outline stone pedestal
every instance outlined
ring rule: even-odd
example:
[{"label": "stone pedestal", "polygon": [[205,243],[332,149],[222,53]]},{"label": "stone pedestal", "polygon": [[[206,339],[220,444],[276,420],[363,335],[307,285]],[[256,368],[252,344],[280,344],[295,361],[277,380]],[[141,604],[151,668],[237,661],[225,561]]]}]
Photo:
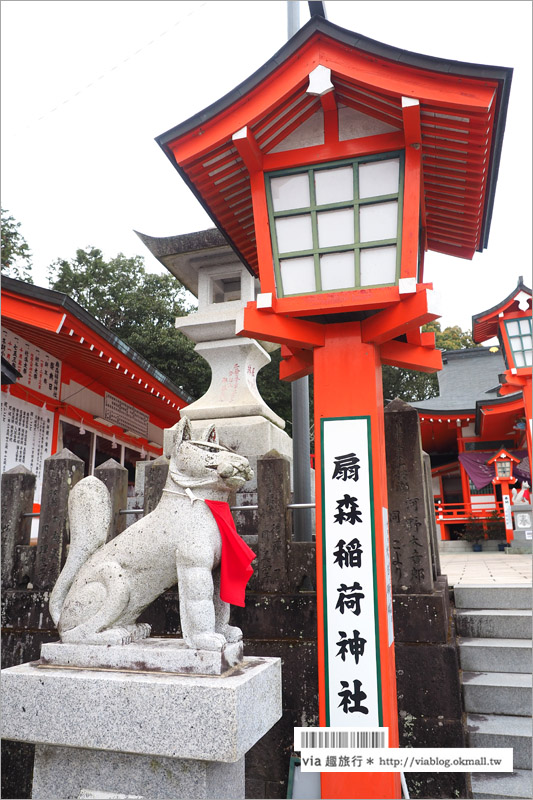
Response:
[{"label": "stone pedestal", "polygon": [[518,529],[515,528],[514,533],[514,537],[507,549],[508,554],[528,554],[532,553],[533,537],[532,530]]},{"label": "stone pedestal", "polygon": [[533,535],[533,516],[530,504],[515,504],[512,508],[514,529],[513,534],[513,538],[508,549],[509,554],[527,554],[532,553]]},{"label": "stone pedestal", "polygon": [[186,675],[167,672],[104,668],[72,668],[35,662],[3,670],[2,738],[37,744],[32,798],[69,798],[106,796],[151,798],[244,798],[244,754],[281,718],[281,659],[248,657],[221,675]]}]

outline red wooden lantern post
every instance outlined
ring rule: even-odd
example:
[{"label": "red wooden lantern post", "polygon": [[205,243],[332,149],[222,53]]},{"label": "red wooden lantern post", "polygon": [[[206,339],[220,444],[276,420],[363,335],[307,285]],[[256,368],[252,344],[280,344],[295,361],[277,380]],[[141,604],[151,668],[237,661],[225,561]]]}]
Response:
[{"label": "red wooden lantern post", "polygon": [[495,473],[495,477],[492,482],[495,486],[499,484],[501,486],[507,542],[511,542],[514,538],[509,485],[515,481],[513,474],[513,464],[519,464],[520,460],[503,449],[487,462],[488,465],[494,465]]},{"label": "red wooden lantern post", "polygon": [[505,396],[522,392],[526,432],[526,437],[529,460],[532,464],[532,356],[533,352],[532,339],[532,300],[531,291],[520,278],[516,287],[509,296],[492,308],[474,316],[472,320],[472,330],[474,341],[480,343],[494,336],[499,338],[507,369],[500,378],[502,384],[499,394]]},{"label": "red wooden lantern post", "polygon": [[[234,91],[197,116],[157,138],[160,145],[247,266],[260,279],[261,293],[245,310],[235,333],[282,344],[281,378],[292,381],[314,371],[317,585],[320,725],[389,728],[389,747],[398,747],[398,732],[390,571],[381,366],[385,364],[431,372],[441,368],[441,354],[434,349],[434,335],[420,332],[421,326],[438,317],[431,285],[423,283],[423,254],[428,248],[467,258],[486,245],[511,71],[445,61],[408,53],[364,38],[315,16],[265,65]],[[399,773],[322,773],[323,798],[400,798]]]}]

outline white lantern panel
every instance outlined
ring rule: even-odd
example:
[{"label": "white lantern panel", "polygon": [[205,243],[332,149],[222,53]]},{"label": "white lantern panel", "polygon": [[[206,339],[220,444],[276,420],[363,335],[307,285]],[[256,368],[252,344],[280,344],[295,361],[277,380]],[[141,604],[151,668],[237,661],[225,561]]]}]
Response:
[{"label": "white lantern panel", "polygon": [[529,334],[531,331],[531,321],[527,319],[522,319],[524,320],[520,320],[520,330],[522,334]]},{"label": "white lantern panel", "polygon": [[527,366],[532,366],[532,351],[531,349],[524,351],[525,362]]},{"label": "white lantern panel", "polygon": [[514,358],[516,366],[517,367],[524,367],[526,364],[525,360],[524,355],[521,351],[514,353]]},{"label": "white lantern panel", "polygon": [[339,289],[353,288],[355,284],[355,259],[353,251],[349,252],[326,254],[320,256],[320,264],[322,288],[323,291],[329,291]]},{"label": "white lantern panel", "polygon": [[523,336],[522,339],[522,346],[524,350],[530,350],[532,347],[532,339],[531,335],[527,335],[529,336]]},{"label": "white lantern panel", "polygon": [[359,165],[359,194],[360,198],[366,198],[383,195],[396,193],[399,189],[399,159],[391,159],[391,160],[371,162]]},{"label": "white lantern panel", "polygon": [[354,243],[354,213],[353,208],[348,208],[331,211],[317,213],[318,233],[319,247],[321,248]]},{"label": "white lantern panel", "polygon": [[314,263],[314,259],[312,256],[280,260],[280,268],[283,291],[284,295],[304,293],[312,293],[316,291],[316,285]]},{"label": "white lantern panel", "polygon": [[311,217],[310,215],[278,218],[275,222],[278,247],[278,253],[286,253],[313,249],[313,243]]},{"label": "white lantern panel", "polygon": [[396,283],[396,246],[367,249],[361,250],[360,259],[360,282],[361,286],[392,284]]},{"label": "white lantern panel", "polygon": [[281,211],[308,207],[310,204],[309,181],[307,173],[303,174],[291,175],[271,179],[271,191],[274,211]]},{"label": "white lantern panel", "polygon": [[322,170],[315,172],[315,185],[316,201],[317,205],[322,205],[353,200],[353,171],[352,167],[345,167],[327,170]]},{"label": "white lantern panel", "polygon": [[507,323],[507,329],[509,336],[516,336],[520,334],[519,326],[517,321],[512,321]]},{"label": "white lantern panel", "polygon": [[522,342],[519,336],[515,338],[510,338],[511,347],[513,351],[522,350]]},{"label": "white lantern panel", "polygon": [[396,238],[397,234],[397,226],[398,206],[398,202],[391,202],[360,207],[360,241],[364,242]]}]

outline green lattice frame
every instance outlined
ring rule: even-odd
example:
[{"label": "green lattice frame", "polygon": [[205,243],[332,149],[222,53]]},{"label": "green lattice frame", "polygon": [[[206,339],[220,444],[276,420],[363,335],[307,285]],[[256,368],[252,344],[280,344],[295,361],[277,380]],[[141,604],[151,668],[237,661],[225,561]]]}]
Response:
[{"label": "green lattice frame", "polygon": [[[519,369],[529,368],[529,364],[519,365],[517,364],[515,355],[517,352],[522,354],[525,362],[525,354],[526,350],[530,350],[532,348],[524,346],[524,338],[527,336],[532,337],[532,323],[531,318],[525,317],[519,317],[511,319],[506,319],[504,322],[507,338],[509,342],[509,352],[514,364],[511,365]],[[529,323],[529,332],[524,334],[521,332],[515,335],[511,335],[509,331],[509,325],[514,322],[520,323],[525,320]],[[520,339],[521,348],[515,351],[512,346],[512,340]]]},{"label": "green lattice frame", "polygon": [[[353,252],[355,261],[355,280],[353,284],[333,291],[346,291],[362,288],[367,289],[385,286],[397,285],[400,277],[404,174],[404,151],[396,151],[371,156],[367,156],[266,173],[265,180],[276,284],[279,297],[288,296],[297,296],[299,293],[284,294],[280,268],[280,254],[278,250],[275,223],[276,219],[311,214],[313,249],[281,253],[281,258],[286,259],[309,256],[313,256],[316,290],[304,292],[300,294],[320,294],[330,290],[322,290],[320,267],[320,255],[338,252]],[[389,201],[398,201],[397,237],[390,239],[360,242],[359,219],[359,207],[365,205],[374,205]],[[369,198],[359,198],[359,164],[398,158],[400,163],[398,193],[373,196]],[[321,205],[316,205],[314,174],[318,170],[353,166],[353,200]],[[354,213],[354,244],[320,248],[318,244],[318,232],[317,213],[353,207]],[[362,287],[360,283],[360,251],[385,246],[396,246],[396,270],[394,282],[389,284],[366,284]],[[300,208],[274,212],[271,189],[271,180],[276,177],[308,173],[311,205]]]}]

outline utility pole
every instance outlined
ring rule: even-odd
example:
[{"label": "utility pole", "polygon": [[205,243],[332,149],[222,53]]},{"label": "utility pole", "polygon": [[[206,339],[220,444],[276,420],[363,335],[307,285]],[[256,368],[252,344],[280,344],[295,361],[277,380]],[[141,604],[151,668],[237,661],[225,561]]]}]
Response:
[{"label": "utility pole", "polygon": [[[291,383],[293,457],[293,469],[294,503],[303,504],[311,503],[310,444],[309,393],[309,378],[306,376]],[[312,517],[312,509],[294,509],[294,540],[299,541],[311,541],[313,532]],[[295,0],[287,0],[287,25],[288,39],[295,35],[300,26],[299,11],[299,2]],[[308,3],[312,14],[311,6],[322,5],[322,3]]]}]

